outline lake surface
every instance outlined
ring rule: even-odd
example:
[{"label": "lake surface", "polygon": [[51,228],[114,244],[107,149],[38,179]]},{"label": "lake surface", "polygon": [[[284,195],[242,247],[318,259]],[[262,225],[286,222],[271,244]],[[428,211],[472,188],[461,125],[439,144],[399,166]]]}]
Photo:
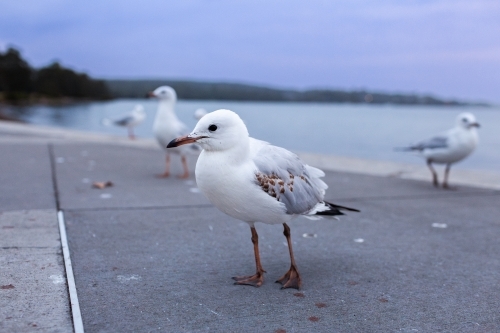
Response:
[{"label": "lake surface", "polygon": [[[456,165],[460,168],[500,171],[500,107],[446,107],[336,104],[247,102],[220,101],[178,101],[176,108],[177,115],[191,129],[197,123],[192,114],[198,108],[204,108],[209,111],[224,108],[237,112],[245,122],[252,136],[292,150],[407,163],[423,163],[420,158],[410,153],[396,152],[392,149],[422,140],[451,128],[458,114],[465,111],[474,113],[482,127],[479,129],[480,143],[476,151],[468,158]],[[105,102],[95,102],[68,106],[48,107],[50,106],[9,107],[8,112],[16,112],[21,118],[29,123],[119,135],[126,135],[126,129],[118,127],[109,127],[102,125],[102,118],[117,118],[131,110],[137,104],[142,104],[147,114],[146,120],[136,128],[136,136],[149,138],[153,137],[152,126],[157,107],[157,100],[132,100],[124,99]]]}]

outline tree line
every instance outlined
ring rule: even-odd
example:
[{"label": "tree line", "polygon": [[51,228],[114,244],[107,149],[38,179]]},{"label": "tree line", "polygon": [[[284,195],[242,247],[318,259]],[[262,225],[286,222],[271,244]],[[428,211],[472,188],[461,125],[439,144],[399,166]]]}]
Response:
[{"label": "tree line", "polygon": [[33,68],[21,55],[19,51],[13,48],[9,48],[4,53],[0,52],[0,99],[9,102],[19,102],[44,98],[54,99],[67,98],[82,100],[87,99],[99,100],[111,98],[107,85],[101,80],[96,80],[91,78],[86,74],[76,72],[68,68],[63,67],[57,62],[38,69]]},{"label": "tree line", "polygon": [[408,94],[397,94],[370,92],[364,90],[352,91],[321,89],[299,90],[271,88],[237,83],[211,82],[205,82],[174,80],[105,80],[112,96],[116,98],[143,98],[147,93],[162,85],[169,85],[175,89],[179,99],[193,100],[223,100],[246,101],[289,102],[348,103],[383,104],[418,105],[488,105],[483,103],[470,103],[454,100],[445,100],[426,95]]},{"label": "tree line", "polygon": [[55,99],[68,98],[76,100],[100,100],[114,98],[144,98],[148,92],[162,85],[172,86],[176,91],[179,99],[193,100],[215,100],[297,102],[351,103],[422,105],[488,105],[484,103],[470,103],[454,100],[446,100],[427,95],[378,93],[363,90],[351,91],[324,89],[297,90],[272,88],[238,83],[185,81],[181,80],[96,80],[83,73],[79,73],[64,67],[55,62],[43,68],[35,69],[25,60],[21,56],[20,52],[12,47],[3,53],[0,52],[0,101],[15,102],[29,101],[38,102],[43,98]]}]

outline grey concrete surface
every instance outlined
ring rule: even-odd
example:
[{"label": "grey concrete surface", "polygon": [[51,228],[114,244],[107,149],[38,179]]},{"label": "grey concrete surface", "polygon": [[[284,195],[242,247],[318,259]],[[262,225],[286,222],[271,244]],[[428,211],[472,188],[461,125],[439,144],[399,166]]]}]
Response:
[{"label": "grey concrete surface", "polygon": [[[159,207],[167,205],[182,205],[186,203],[204,205],[210,204],[204,197],[191,191],[197,187],[193,176],[187,180],[180,180],[175,176],[181,173],[179,156],[172,156],[172,176],[168,179],[160,179],[155,176],[164,172],[165,164],[165,155],[161,150],[144,149],[123,146],[96,144],[55,144],[54,149],[56,160],[57,177],[61,208],[66,209],[84,209],[126,207]],[[90,184],[96,181],[112,181],[115,186],[99,190],[93,189]],[[194,175],[195,157],[189,157],[189,164]]]},{"label": "grey concrete surface", "polygon": [[64,264],[62,260],[56,214],[54,209],[42,210],[0,211],[0,332],[72,332],[70,309],[67,294],[67,287],[65,277]]},{"label": "grey concrete surface", "polygon": [[[453,197],[434,194],[435,190],[429,187],[430,200],[422,196],[354,201],[348,203],[362,210],[361,214],[350,214],[339,221],[323,221],[296,220],[291,225],[297,262],[304,280],[303,291],[282,290],[273,281],[287,270],[289,261],[281,226],[257,225],[264,267],[267,271],[265,284],[260,288],[233,285],[230,276],[253,273],[254,267],[250,231],[246,224],[236,221],[209,207],[169,207],[153,209],[82,211],[68,211],[66,217],[86,332],[133,331],[218,332],[274,332],[281,329],[287,332],[496,332],[500,326],[500,286],[498,282],[500,267],[498,233],[500,223],[498,219],[500,195],[486,192]],[[395,180],[372,177],[373,182],[389,188]],[[419,182],[410,182],[417,192],[422,190]],[[433,223],[446,224],[447,228],[434,228]],[[318,235],[314,238],[303,238],[304,233]]]},{"label": "grey concrete surface", "polygon": [[0,144],[0,210],[7,210],[38,209],[56,208],[52,181],[50,160],[47,145],[11,144]]},{"label": "grey concrete surface", "polygon": [[[500,190],[460,186],[454,192],[433,188],[430,182],[369,175],[345,172],[327,172],[327,200],[361,209],[362,213],[351,213],[340,220],[294,220],[291,227],[297,263],[303,279],[303,290],[282,290],[274,281],[288,269],[289,257],[281,226],[257,225],[266,281],[261,288],[232,285],[231,276],[254,273],[254,263],[249,227],[219,212],[197,191],[194,180],[158,179],[153,176],[163,171],[163,153],[148,142],[130,143],[124,140],[59,130],[54,131],[0,124],[0,181],[0,249],[0,332],[72,331],[55,211],[56,198],[64,212],[85,332],[476,332],[500,332],[500,241]],[[48,144],[52,142],[58,196],[53,192]],[[115,186],[101,190],[91,188],[92,181],[113,181]],[[194,158],[189,163],[194,171]]]}]

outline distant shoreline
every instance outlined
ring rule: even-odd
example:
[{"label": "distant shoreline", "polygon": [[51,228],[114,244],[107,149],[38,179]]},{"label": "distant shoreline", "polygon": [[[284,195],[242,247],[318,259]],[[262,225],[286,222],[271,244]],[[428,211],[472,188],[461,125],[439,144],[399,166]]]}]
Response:
[{"label": "distant shoreline", "polygon": [[[379,93],[364,91],[320,90],[286,90],[234,83],[215,83],[191,81],[145,80],[103,80],[111,92],[111,97],[105,99],[65,97],[50,97],[31,94],[22,99],[10,100],[3,98],[0,91],[0,115],[2,115],[2,106],[26,107],[39,105],[52,106],[64,106],[85,103],[110,101],[120,99],[142,99],[147,98],[147,93],[162,85],[172,86],[178,94],[178,100],[255,102],[339,104],[370,105],[421,106],[464,107],[474,106],[479,107],[493,107],[493,104],[481,102],[469,102],[454,100],[445,100],[430,96],[410,94],[401,94]],[[12,118],[7,115],[3,114],[3,117]]]},{"label": "distant shoreline", "polygon": [[370,104],[385,105],[383,104],[404,105],[460,106],[481,106],[488,107],[492,105],[485,102],[472,102],[449,99],[443,99],[429,95],[372,92],[364,90],[353,91],[326,89],[316,89],[300,90],[273,88],[262,86],[238,83],[218,82],[185,81],[180,80],[103,80],[113,98],[144,98],[148,92],[162,85],[168,85],[175,89],[180,100],[215,100],[238,101],[285,102],[320,103],[335,103]]}]

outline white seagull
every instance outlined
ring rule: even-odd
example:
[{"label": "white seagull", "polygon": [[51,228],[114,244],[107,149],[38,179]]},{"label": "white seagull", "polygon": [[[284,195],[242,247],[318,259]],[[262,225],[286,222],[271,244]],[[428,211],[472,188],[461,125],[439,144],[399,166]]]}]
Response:
[{"label": "white seagull", "polygon": [[251,229],[256,265],[255,275],[233,277],[235,284],[257,286],[262,286],[264,270],[261,265],[258,247],[258,237],[255,227],[255,221],[270,224],[283,224],[288,245],[291,263],[290,269],[275,282],[281,283],[283,288],[301,288],[301,279],[293,255],[290,231],[287,222],[298,216],[303,216],[314,219],[338,215],[343,215],[342,210],[359,211],[355,209],[340,206],[324,201],[325,190],[329,187],[319,178],[325,176],[323,171],[305,164],[298,156],[287,150],[250,137],[244,123],[236,113],[228,110],[218,110],[204,115],[190,134],[173,140],[168,144],[168,148],[178,147],[190,143],[197,142],[203,149],[197,161],[195,174],[198,187],[219,210],[239,220],[247,222]]},{"label": "white seagull", "polygon": [[199,120],[208,113],[207,112],[204,108],[199,108],[195,110],[194,114],[194,118],[198,120]]},{"label": "white seagull", "polygon": [[433,137],[429,139],[410,146],[398,149],[405,151],[415,151],[425,158],[428,166],[432,173],[434,186],[439,186],[438,180],[438,176],[432,165],[433,163],[442,164],[446,164],[443,184],[443,188],[449,188],[448,181],[448,177],[451,165],[463,159],[472,153],[479,141],[477,129],[480,126],[473,114],[465,112],[458,115],[455,127],[439,135]]},{"label": "white seagull", "polygon": [[201,149],[196,145],[189,147],[181,147],[169,150],[166,150],[166,147],[170,141],[177,137],[187,134],[189,132],[186,126],[176,116],[174,109],[177,98],[175,90],[168,86],[162,86],[149,93],[149,97],[154,97],[160,100],[153,126],[153,131],[156,138],[161,147],[166,151],[166,165],[165,172],[158,177],[169,177],[170,173],[170,153],[174,153],[180,155],[184,171],[180,178],[189,178],[189,172],[186,157],[187,154],[192,153],[198,153]]},{"label": "white seagull", "polygon": [[142,105],[136,105],[132,111],[118,119],[114,120],[107,119],[103,119],[103,125],[109,125],[113,124],[118,126],[127,127],[128,131],[128,135],[130,139],[135,139],[133,128],[142,123],[146,117],[146,114]]}]

